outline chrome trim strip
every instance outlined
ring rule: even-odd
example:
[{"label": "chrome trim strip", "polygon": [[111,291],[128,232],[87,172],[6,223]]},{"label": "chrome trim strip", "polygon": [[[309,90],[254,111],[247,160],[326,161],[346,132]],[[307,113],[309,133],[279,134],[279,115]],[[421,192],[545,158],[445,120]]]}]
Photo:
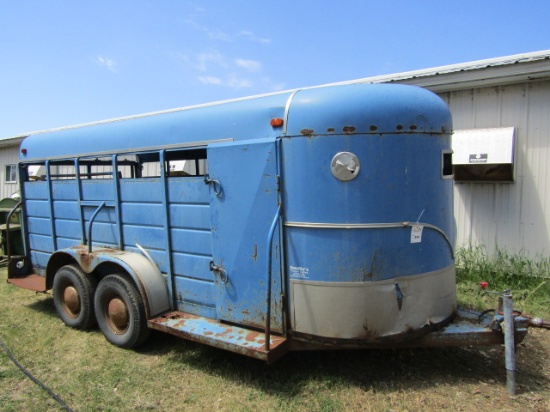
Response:
[{"label": "chrome trim strip", "polygon": [[285,222],[285,226],[292,227],[314,228],[331,229],[372,229],[394,227],[406,227],[410,225],[410,222],[390,223],[380,223],[364,224],[342,223],[325,223],[303,222]]},{"label": "chrome trim strip", "polygon": [[284,121],[283,126],[283,135],[286,135],[287,133],[288,116],[290,108],[291,103],[294,97],[300,90],[300,89],[293,91],[287,100],[283,117]]},{"label": "chrome trim strip", "polygon": [[435,231],[442,235],[449,247],[453,260],[454,258],[454,253],[451,241],[443,230],[436,226],[428,223],[403,221],[404,222],[386,223],[340,223],[328,223],[306,222],[285,222],[283,226],[290,227],[318,229],[344,229],[348,230],[353,229],[374,229],[397,228],[406,228],[415,225],[419,225]]}]

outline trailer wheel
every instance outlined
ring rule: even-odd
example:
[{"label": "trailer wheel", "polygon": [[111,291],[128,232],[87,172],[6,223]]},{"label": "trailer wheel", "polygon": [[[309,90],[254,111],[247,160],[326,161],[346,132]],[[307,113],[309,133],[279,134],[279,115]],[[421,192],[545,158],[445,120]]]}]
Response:
[{"label": "trailer wheel", "polygon": [[108,341],[117,346],[125,348],[133,348],[138,346],[146,340],[149,334],[150,330],[147,326],[147,322],[143,300],[140,294],[132,282],[125,276],[121,274],[114,274],[104,277],[99,284],[95,296],[95,308],[96,318],[100,329]]},{"label": "trailer wheel", "polygon": [[65,324],[76,329],[85,330],[89,329],[94,326],[96,322],[94,314],[94,295],[96,283],[94,278],[85,274],[81,270],[78,266],[72,265],[67,265],[60,268],[56,273],[53,285],[53,295],[55,308],[58,314]]}]

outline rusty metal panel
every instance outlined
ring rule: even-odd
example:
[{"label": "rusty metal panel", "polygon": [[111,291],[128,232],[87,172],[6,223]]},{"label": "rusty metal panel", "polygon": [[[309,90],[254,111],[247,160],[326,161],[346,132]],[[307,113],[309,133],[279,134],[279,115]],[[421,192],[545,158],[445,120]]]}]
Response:
[{"label": "rusty metal panel", "polygon": [[[495,317],[465,310],[459,310],[456,317],[452,323],[441,329],[425,335],[415,340],[405,343],[404,346],[411,347],[434,347],[457,346],[475,346],[498,345],[504,343],[504,335],[500,324],[503,320],[501,315]],[[521,342],[527,334],[527,319],[520,316],[514,318],[514,332],[516,344]]]},{"label": "rusty metal panel", "polygon": [[280,336],[270,335],[270,351],[265,351],[265,334],[257,331],[220,323],[215,320],[180,312],[172,312],[147,322],[151,328],[172,334],[176,336],[234,352],[270,362],[274,361],[287,352],[287,342],[285,338]]},{"label": "rusty metal panel", "polygon": [[23,277],[13,278],[8,278],[7,282],[15,286],[25,289],[37,292],[46,292],[47,288],[46,287],[46,281],[45,277],[36,274],[32,274]]}]

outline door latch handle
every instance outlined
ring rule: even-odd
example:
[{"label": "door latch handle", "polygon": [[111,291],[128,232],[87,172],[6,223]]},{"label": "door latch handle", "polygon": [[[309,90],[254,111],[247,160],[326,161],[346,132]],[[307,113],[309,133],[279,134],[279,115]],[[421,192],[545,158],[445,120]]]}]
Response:
[{"label": "door latch handle", "polygon": [[228,278],[227,271],[219,266],[215,265],[213,261],[210,261],[210,271],[211,271],[218,274],[222,283],[227,284],[228,282]]},{"label": "door latch handle", "polygon": [[212,189],[216,196],[220,197],[222,192],[222,188],[220,183],[218,180],[212,179],[207,175],[205,175],[204,180],[205,184],[212,185]]}]

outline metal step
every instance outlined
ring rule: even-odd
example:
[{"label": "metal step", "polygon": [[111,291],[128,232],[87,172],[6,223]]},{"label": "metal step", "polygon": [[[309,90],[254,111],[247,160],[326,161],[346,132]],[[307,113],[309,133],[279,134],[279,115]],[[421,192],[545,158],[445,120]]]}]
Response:
[{"label": "metal step", "polygon": [[271,363],[283,355],[288,351],[286,338],[279,336],[270,335],[269,351],[265,347],[265,333],[232,325],[223,324],[215,320],[181,312],[171,312],[162,316],[149,320],[148,324],[150,328],[169,333],[179,337],[238,353]]},{"label": "metal step", "polygon": [[45,277],[36,274],[27,275],[27,276],[7,278],[7,282],[15,286],[25,289],[38,292],[46,292],[47,290],[46,285],[46,281]]}]

